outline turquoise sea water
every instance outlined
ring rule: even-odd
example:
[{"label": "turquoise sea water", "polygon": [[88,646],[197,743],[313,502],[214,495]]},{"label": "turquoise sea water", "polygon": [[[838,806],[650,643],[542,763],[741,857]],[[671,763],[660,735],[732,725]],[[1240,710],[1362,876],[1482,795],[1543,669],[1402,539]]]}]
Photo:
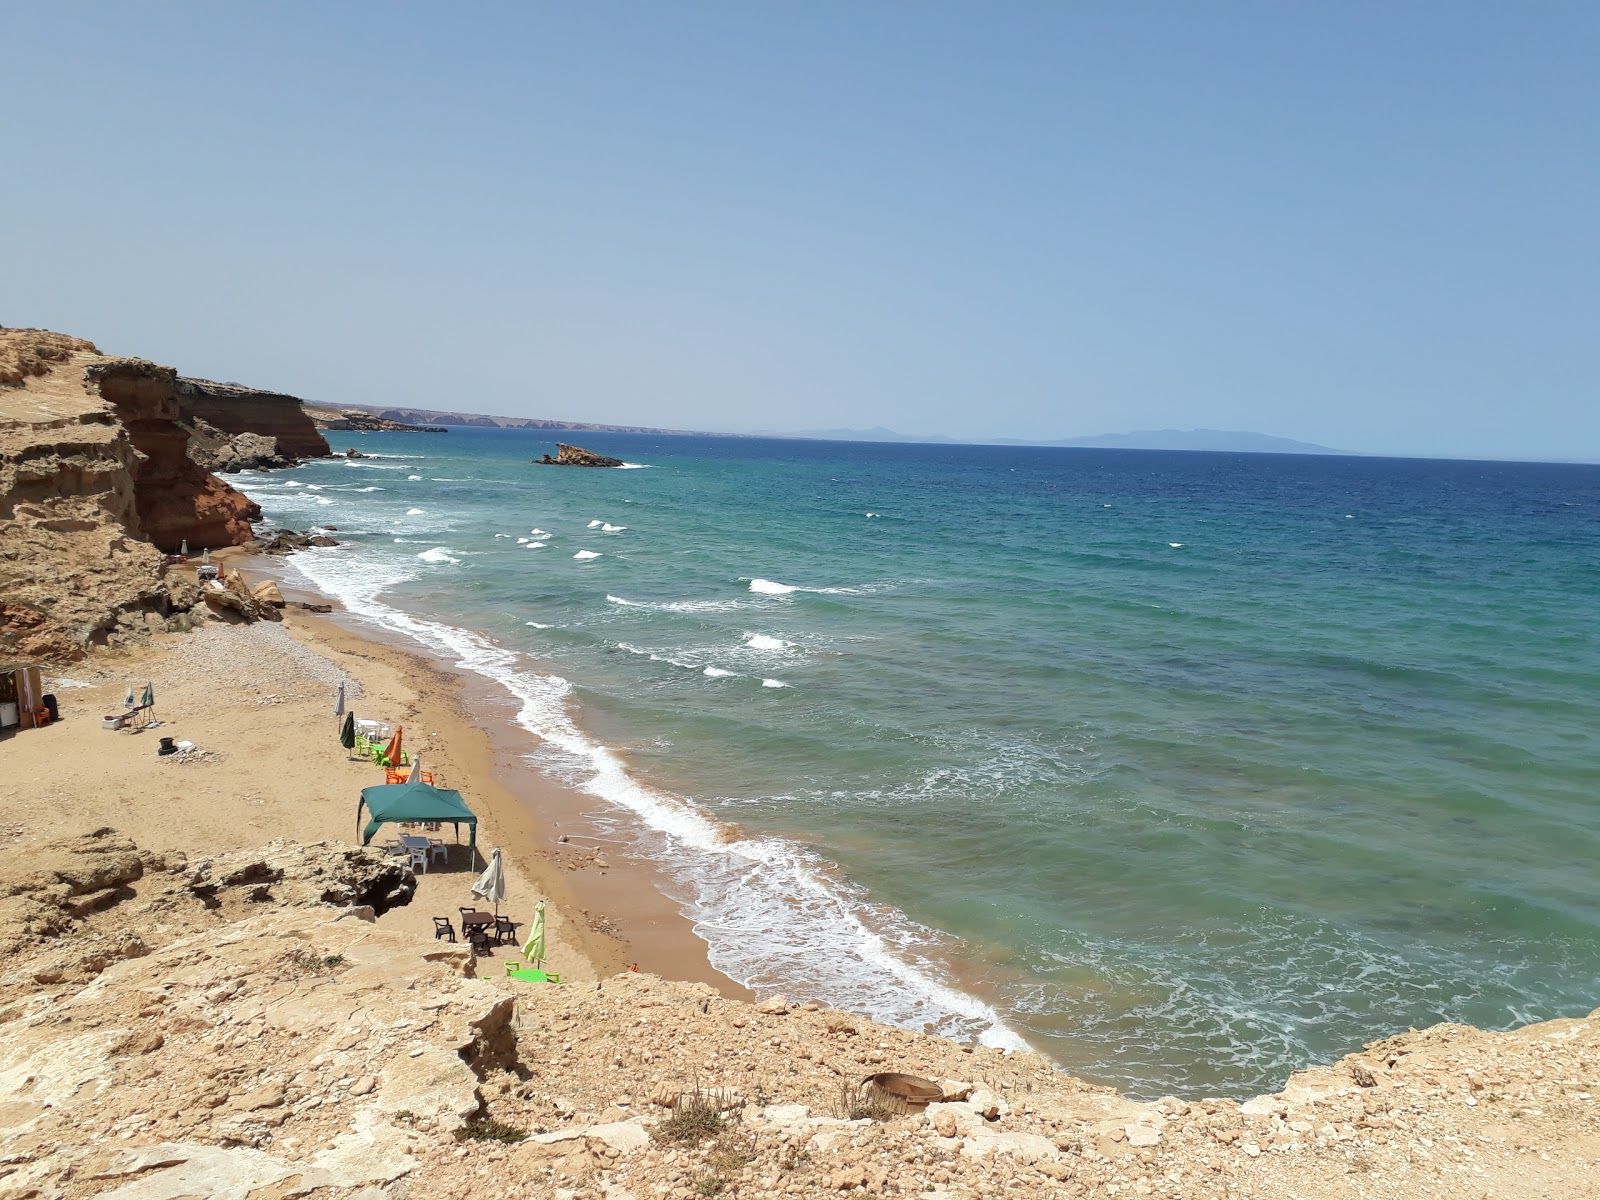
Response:
[{"label": "turquoise sea water", "polygon": [[455,430],[448,434],[335,434],[376,457],[242,477],[273,523],[336,525],[343,545],[290,560],[316,588],[509,688],[546,748],[533,763],[601,796],[621,835],[663,859],[718,966],[741,981],[964,1037],[1028,1042],[1072,1070],[1145,1096],[1255,1093],[1388,1032],[1448,1019],[1500,1027],[1600,1006],[1600,637],[1600,467],[1156,452],[934,447],[584,434],[584,445],[642,466],[606,472],[529,465],[554,443],[522,432]]}]

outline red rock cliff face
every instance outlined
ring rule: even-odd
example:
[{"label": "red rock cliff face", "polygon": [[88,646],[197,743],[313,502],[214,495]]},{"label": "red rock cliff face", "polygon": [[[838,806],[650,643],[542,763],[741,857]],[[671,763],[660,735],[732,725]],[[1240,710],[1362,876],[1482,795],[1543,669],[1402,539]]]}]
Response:
[{"label": "red rock cliff face", "polygon": [[135,502],[139,531],[159,549],[173,554],[186,540],[192,550],[245,543],[253,538],[250,522],[261,515],[258,506],[192,461],[186,452],[190,432],[179,425],[180,407],[175,369],[135,359],[116,359],[89,366],[85,381],[111,405],[140,457],[133,469]]},{"label": "red rock cliff face", "polygon": [[278,453],[297,458],[330,456],[330,447],[297,397],[230,384],[190,378],[180,378],[175,381],[183,419],[199,418],[231,435],[250,433],[277,438]]}]

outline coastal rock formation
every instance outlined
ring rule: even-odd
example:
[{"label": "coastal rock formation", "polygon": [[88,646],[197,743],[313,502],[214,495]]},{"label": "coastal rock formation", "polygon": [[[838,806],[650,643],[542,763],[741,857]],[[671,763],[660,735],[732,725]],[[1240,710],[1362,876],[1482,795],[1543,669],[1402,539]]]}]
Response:
[{"label": "coastal rock formation", "polygon": [[[622,433],[647,433],[677,435],[689,435],[692,431],[535,418],[506,417],[441,410],[364,405],[347,407],[341,415],[346,419],[357,420],[363,416],[389,422],[408,423],[410,428],[433,426],[449,427],[561,430]],[[364,428],[359,424],[351,424],[348,428]]]},{"label": "coastal rock formation", "polygon": [[904,1195],[969,1200],[998,1196],[1359,1200],[1381,1193],[1421,1200],[1592,1195],[1600,1012],[1496,1034],[1448,1024],[1382,1039],[1335,1064],[1298,1073],[1270,1097],[1137,1102],[1059,1072],[1041,1058],[886,1028],[814,1003],[743,1004],[706,987],[627,972],[585,987],[514,982],[461,946],[423,940],[371,923],[383,906],[405,902],[407,869],[369,850],[283,842],[194,862],[147,852],[105,829],[29,856],[0,855],[0,894],[24,903],[0,908],[7,953],[0,961],[0,1197],[72,1197],[422,1196],[468,1200],[491,1178],[498,1194],[575,1197]]},{"label": "coastal rock formation", "polygon": [[297,460],[280,452],[276,437],[256,433],[228,434],[197,416],[186,422],[191,432],[187,450],[191,459],[208,471],[229,474],[248,469],[276,469],[294,465]]},{"label": "coastal rock formation", "polygon": [[251,538],[250,521],[260,513],[253,503],[187,457],[188,431],[179,424],[174,371],[145,361],[101,356],[90,342],[44,331],[0,329],[0,377],[12,382],[0,388],[0,652],[33,661],[76,657],[87,647],[124,641],[165,626],[166,620],[197,598],[191,587],[169,578],[161,551],[239,544]]},{"label": "coastal rock formation", "polygon": [[534,460],[541,465],[567,465],[587,467],[620,467],[624,465],[622,460],[594,453],[578,447],[557,442],[558,456],[553,458],[547,453],[539,460]]},{"label": "coastal rock formation", "polygon": [[313,420],[319,430],[355,431],[416,432],[445,433],[449,429],[438,425],[415,424],[380,416],[358,409],[331,410],[308,406],[306,412]]},{"label": "coastal rock formation", "polygon": [[82,376],[88,388],[109,403],[140,457],[134,472],[135,503],[139,524],[138,533],[167,553],[177,552],[185,540],[206,548],[241,544],[252,537],[250,522],[260,516],[259,506],[195,464],[188,454],[189,433],[179,422],[175,369],[136,359],[104,359],[86,365]]},{"label": "coastal rock formation", "polygon": [[226,577],[199,585],[199,596],[211,614],[226,620],[250,622],[260,620],[282,620],[278,610],[284,607],[280,594],[277,604],[258,594],[247,585],[238,571],[227,572]]},{"label": "coastal rock formation", "polygon": [[184,420],[202,420],[229,435],[254,434],[277,439],[277,453],[289,458],[327,457],[331,452],[328,444],[297,397],[248,387],[239,384],[180,377],[176,382],[176,392]]},{"label": "coastal rock formation", "polygon": [[340,545],[337,540],[325,534],[303,534],[287,529],[279,529],[250,544],[247,548],[252,552],[281,556],[309,547],[330,547]]}]

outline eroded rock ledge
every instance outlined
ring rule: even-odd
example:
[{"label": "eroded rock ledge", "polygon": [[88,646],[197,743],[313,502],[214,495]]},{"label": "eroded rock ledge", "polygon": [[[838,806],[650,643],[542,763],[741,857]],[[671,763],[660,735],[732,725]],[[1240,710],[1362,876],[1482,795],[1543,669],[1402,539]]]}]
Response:
[{"label": "eroded rock ledge", "polygon": [[[1058,1072],[1043,1060],[890,1029],[817,1005],[770,997],[755,1006],[723,998],[710,988],[628,973],[582,987],[515,983],[459,945],[421,941],[371,923],[374,910],[403,899],[408,871],[364,850],[282,842],[197,863],[145,851],[105,830],[27,856],[0,855],[8,951],[0,970],[0,1200],[102,1195],[124,1200],[274,1197],[475,1197],[491,1179],[496,1194],[580,1198],[892,1196],[1203,1197],[1357,1199],[1380,1191],[1417,1200],[1590,1194],[1600,1013],[1493,1034],[1451,1024],[1386,1038],[1331,1066],[1296,1074],[1272,1097],[1140,1103]],[[909,1072],[933,1084],[934,1103],[896,1106],[861,1083],[884,1070]]]},{"label": "eroded rock ledge", "polygon": [[[3,657],[28,662],[69,660],[91,647],[132,641],[196,609],[202,595],[192,581],[170,574],[163,554],[247,544],[260,509],[212,472],[289,464],[296,456],[329,453],[326,444],[293,396],[179,377],[174,369],[139,359],[102,355],[89,341],[47,331],[0,328],[0,632]],[[211,603],[196,611],[234,619],[251,616],[250,606]]]}]

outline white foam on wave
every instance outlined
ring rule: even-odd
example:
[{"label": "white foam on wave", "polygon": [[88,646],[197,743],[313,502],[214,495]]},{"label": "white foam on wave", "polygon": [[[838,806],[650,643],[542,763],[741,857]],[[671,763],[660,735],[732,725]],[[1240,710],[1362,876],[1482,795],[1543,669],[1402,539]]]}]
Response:
[{"label": "white foam on wave", "polygon": [[331,505],[337,502],[332,498],[321,496],[316,496],[312,498],[318,505]]},{"label": "white foam on wave", "polygon": [[743,644],[750,649],[765,650],[783,650],[789,648],[789,643],[777,638],[759,634],[749,634]]},{"label": "white foam on wave", "polygon": [[760,594],[777,595],[791,594],[799,590],[797,587],[759,578],[749,580],[749,591]]},{"label": "white foam on wave", "polygon": [[1181,548],[1186,544],[1179,542],[1169,542],[1168,545],[1172,548]]},{"label": "white foam on wave", "polygon": [[707,677],[714,678],[733,677],[736,673],[732,671],[708,665],[704,668],[702,673]]},{"label": "white foam on wave", "polygon": [[420,560],[431,563],[442,563],[459,564],[460,560],[449,553],[449,548],[440,546],[419,553],[415,556]]},{"label": "white foam on wave", "polygon": [[630,600],[617,596],[608,594],[605,599],[610,603],[625,607],[667,612],[688,613],[708,613],[733,611],[740,608],[753,606],[759,602],[730,599],[724,599],[666,602],[643,602]]},{"label": "white foam on wave", "polygon": [[407,510],[405,515],[411,516],[418,515],[425,515],[425,510],[413,507]]},{"label": "white foam on wave", "polygon": [[[521,545],[527,544],[531,539],[524,537],[517,537],[516,542]],[[496,535],[497,537],[503,535]]]},{"label": "white foam on wave", "polygon": [[549,629],[554,627],[553,625],[532,621],[526,621],[524,624],[529,627],[540,629]]},{"label": "white foam on wave", "polygon": [[539,528],[530,529],[530,535],[535,538],[542,538],[551,536],[548,532]]},{"label": "white foam on wave", "polygon": [[423,478],[419,475],[412,474],[407,476],[408,481],[419,481]]},{"label": "white foam on wave", "polygon": [[604,524],[601,527],[603,533],[618,533],[627,529],[627,526]]},{"label": "white foam on wave", "polygon": [[647,469],[653,465],[650,464],[643,464],[627,462],[622,462],[620,469]]},{"label": "white foam on wave", "polygon": [[[510,539],[513,535],[502,533],[496,533],[492,535],[494,539]],[[520,541],[524,542],[528,539],[517,539]]]},{"label": "white foam on wave", "polygon": [[699,671],[700,665],[694,662],[659,654],[653,651],[625,642],[617,642],[616,647],[624,652],[647,658],[652,661],[666,663],[673,666],[688,670]]},{"label": "white foam on wave", "polygon": [[323,485],[315,484],[309,484],[305,485],[308,490],[317,491],[321,491]]},{"label": "white foam on wave", "polygon": [[648,847],[687,891],[681,904],[707,944],[712,966],[756,990],[801,995],[887,1023],[1001,1047],[1021,1048],[1024,1044],[990,1006],[941,982],[937,963],[924,952],[939,940],[935,932],[869,900],[815,853],[785,838],[738,836],[691,803],[636,780],[613,750],[598,744],[576,725],[566,707],[572,686],[559,676],[530,671],[518,656],[477,633],[411,616],[379,599],[390,587],[415,575],[373,556],[314,551],[285,560],[287,569],[304,577],[313,589],[340,600],[347,614],[403,635],[459,667],[501,684],[518,702],[517,724],[542,739],[542,762],[581,790],[633,815],[650,841]]},{"label": "white foam on wave", "polygon": [[792,686],[780,680],[769,678],[764,678],[761,683],[761,687],[774,689],[791,687]]},{"label": "white foam on wave", "polygon": [[593,529],[602,525],[604,523],[599,519],[594,519],[588,522],[587,528]]},{"label": "white foam on wave", "polygon": [[353,490],[358,493],[369,493],[380,492],[386,489],[376,486],[368,486],[354,489]]},{"label": "white foam on wave", "polygon": [[871,587],[810,587],[783,583],[762,578],[749,578],[748,583],[748,590],[753,593],[769,595],[786,595],[796,593],[803,593],[827,595],[856,595],[865,594],[875,589]]},{"label": "white foam on wave", "polygon": [[527,541],[525,548],[528,549],[533,549],[546,548],[547,543],[542,541]]},{"label": "white foam on wave", "polygon": [[287,480],[282,482],[282,486],[286,488],[299,488],[303,486],[302,482],[297,480]]},{"label": "white foam on wave", "polygon": [[601,553],[588,550],[578,550],[572,557],[576,560],[585,561],[594,559],[601,557]]}]

